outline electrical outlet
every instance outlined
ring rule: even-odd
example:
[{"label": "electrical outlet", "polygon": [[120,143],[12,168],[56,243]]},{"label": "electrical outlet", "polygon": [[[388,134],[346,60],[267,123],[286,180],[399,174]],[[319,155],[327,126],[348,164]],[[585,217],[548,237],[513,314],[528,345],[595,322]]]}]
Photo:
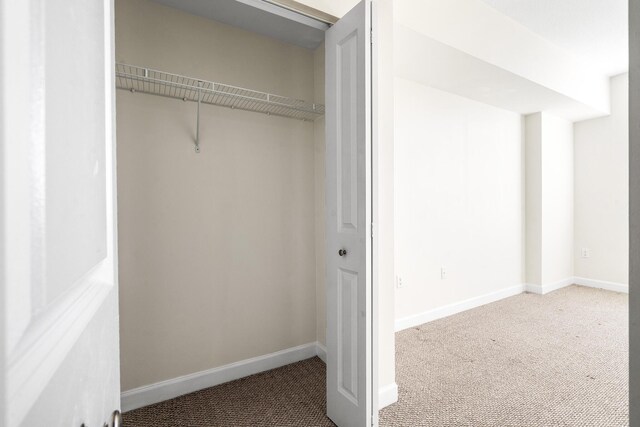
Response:
[{"label": "electrical outlet", "polygon": [[404,283],[402,277],[400,276],[396,276],[396,284],[397,288],[402,288],[404,287]]},{"label": "electrical outlet", "polygon": [[590,250],[589,248],[582,248],[581,251],[581,257],[584,258],[590,258],[591,255]]},{"label": "electrical outlet", "polygon": [[441,280],[443,280],[447,279],[448,272],[446,267],[442,266],[444,267],[441,267]]}]

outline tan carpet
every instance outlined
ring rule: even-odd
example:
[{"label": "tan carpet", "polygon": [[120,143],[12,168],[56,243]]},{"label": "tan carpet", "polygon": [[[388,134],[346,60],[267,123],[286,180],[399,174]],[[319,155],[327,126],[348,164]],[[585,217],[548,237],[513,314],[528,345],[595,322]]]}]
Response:
[{"label": "tan carpet", "polygon": [[296,427],[303,426],[336,427],[325,415],[326,409],[325,364],[316,357],[277,369],[186,395],[167,401],[125,413],[123,417],[125,427],[216,427],[220,426],[255,427],[267,426]]},{"label": "tan carpet", "polygon": [[576,286],[572,286],[545,295],[523,294],[396,334],[397,376],[399,403],[382,410],[380,425],[384,427],[417,426],[459,427],[464,426],[539,427],[564,426],[587,427],[628,426],[628,295]]},{"label": "tan carpet", "polygon": [[[396,334],[397,374],[400,402],[381,411],[380,427],[455,427],[469,426],[516,427],[614,427],[628,426],[628,358],[627,295],[573,286],[543,296],[524,294],[411,329]],[[303,426],[334,426],[325,416],[325,366],[317,357],[308,360],[126,413],[124,417],[126,427]]]}]

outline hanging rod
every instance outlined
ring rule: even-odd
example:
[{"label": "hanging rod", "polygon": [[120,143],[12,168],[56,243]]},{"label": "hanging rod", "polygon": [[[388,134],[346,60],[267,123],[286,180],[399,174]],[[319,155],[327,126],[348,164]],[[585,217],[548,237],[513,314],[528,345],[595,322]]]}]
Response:
[{"label": "hanging rod", "polygon": [[271,115],[308,121],[312,121],[324,115],[325,107],[321,104],[310,103],[305,101],[194,78],[127,64],[116,63],[116,87],[121,89],[195,102],[198,104],[196,127],[196,153],[200,150],[199,137],[200,107],[201,103],[238,109]]}]

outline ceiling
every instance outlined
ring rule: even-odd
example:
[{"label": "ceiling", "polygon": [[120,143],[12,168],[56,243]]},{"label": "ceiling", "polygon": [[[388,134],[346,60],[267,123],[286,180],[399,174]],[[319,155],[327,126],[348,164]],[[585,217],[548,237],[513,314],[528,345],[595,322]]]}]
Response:
[{"label": "ceiling", "polygon": [[152,0],[158,3],[181,10],[185,12],[207,18],[280,40],[284,42],[297,45],[309,49],[316,49],[324,40],[324,33],[328,25],[318,21],[262,0]]},{"label": "ceiling", "polygon": [[628,0],[481,0],[495,9],[508,16],[542,37],[577,56],[582,57],[598,71],[608,76],[619,74],[628,71]]},{"label": "ceiling", "polygon": [[394,42],[403,47],[394,52],[395,76],[474,100],[479,102],[525,115],[541,111],[545,111],[574,122],[602,116],[608,112],[580,102],[566,95],[499,67],[397,23],[394,30]]}]

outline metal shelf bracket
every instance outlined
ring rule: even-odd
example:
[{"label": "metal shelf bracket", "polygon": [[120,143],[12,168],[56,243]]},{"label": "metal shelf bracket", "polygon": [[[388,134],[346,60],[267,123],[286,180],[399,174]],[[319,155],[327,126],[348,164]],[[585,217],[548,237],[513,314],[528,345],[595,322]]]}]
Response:
[{"label": "metal shelf bracket", "polygon": [[202,90],[201,92],[202,82],[198,80],[198,92],[197,111],[196,128],[195,151],[196,153],[200,153],[200,109],[202,97]]}]

